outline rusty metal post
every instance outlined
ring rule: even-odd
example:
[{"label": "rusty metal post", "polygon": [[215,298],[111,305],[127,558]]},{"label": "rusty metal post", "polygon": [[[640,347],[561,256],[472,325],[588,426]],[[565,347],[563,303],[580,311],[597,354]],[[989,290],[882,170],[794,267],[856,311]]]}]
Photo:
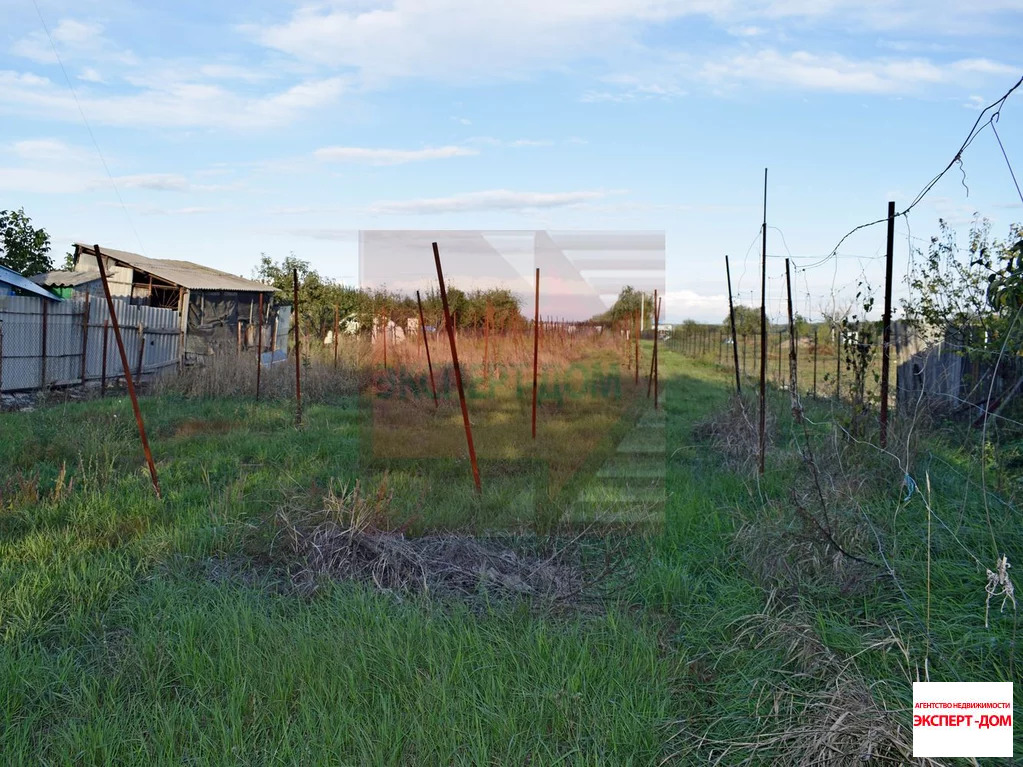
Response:
[{"label": "rusty metal post", "polygon": [[540,270],[538,266],[535,271],[535,300],[534,323],[533,366],[532,405],[532,438],[536,439],[536,420],[537,404],[538,382],[538,349],[540,322],[539,317],[539,298]]},{"label": "rusty metal post", "polygon": [[128,361],[115,311],[105,268],[102,259],[100,247],[97,243],[94,248],[108,310],[110,323],[113,329],[125,377],[126,384],[132,405],[143,448],[149,469],[153,486],[158,498],[162,497],[155,465],[153,460]]},{"label": "rusty metal post", "polygon": [[47,371],[48,323],[48,299],[42,300],[42,328],[41,351],[40,390],[45,390],[46,386]]},{"label": "rusty metal post", "polygon": [[889,201],[888,206],[885,293],[883,324],[880,418],[880,446],[883,450],[887,446],[888,426],[888,410],[891,343],[891,308],[892,292],[895,207],[894,201]]},{"label": "rusty metal post", "polygon": [[768,348],[767,347],[766,290],[767,279],[766,270],[767,229],[766,218],[767,184],[767,171],[765,167],[764,180],[764,214],[762,228],[762,266],[760,318],[761,322],[760,333],[760,375],[759,398],[759,435],[758,468],[759,474],[763,475],[765,471],[766,433],[766,381]]},{"label": "rusty metal post", "polygon": [[432,244],[447,329],[451,350],[452,361],[457,389],[461,407],[473,477],[477,493],[482,492],[479,470],[472,435],[471,427],[458,359],[454,328],[448,305],[445,283],[444,282],[438,245],[436,241]]},{"label": "rusty metal post", "polygon": [[840,325],[836,330],[836,388],[835,397],[839,402],[841,399],[840,392],[841,376],[842,332]]},{"label": "rusty metal post", "polygon": [[483,369],[483,377],[486,384],[489,380],[489,368],[488,364],[489,358],[489,333],[491,317],[491,305],[488,299],[486,306],[484,321],[484,346]]},{"label": "rusty metal post", "polygon": [[426,353],[431,389],[435,403],[435,408],[439,406],[428,342],[425,320],[421,300],[420,293],[417,289],[416,295],[420,321],[420,332],[422,336]]},{"label": "rusty metal post", "polygon": [[815,326],[813,341],[814,346],[813,367],[813,398],[817,400],[817,375],[818,353],[818,330]]},{"label": "rusty metal post", "polygon": [[236,356],[240,356],[242,347],[242,333],[241,320],[239,317],[236,321]]},{"label": "rusty metal post", "polygon": [[648,387],[647,398],[649,399],[651,395],[652,391],[652,387],[654,366],[655,362],[653,354],[652,353],[650,360],[648,375]]},{"label": "rusty metal post", "polygon": [[143,370],[143,363],[145,347],[145,341],[143,325],[140,320],[137,330],[139,341],[139,350],[137,366],[137,373],[136,377],[139,382],[141,381]]},{"label": "rusty metal post", "polygon": [[802,418],[802,411],[798,396],[797,347],[792,298],[789,259],[786,257],[786,280],[790,347],[789,358],[790,392],[793,414],[798,423]]},{"label": "rusty metal post", "polygon": [[729,258],[726,254],[726,278],[729,296],[729,313],[733,354],[735,369],[735,376],[737,393],[741,393],[741,387],[739,363],[739,356],[736,331],[730,274]]},{"label": "rusty metal post", "polygon": [[261,372],[262,364],[263,342],[263,292],[258,293],[258,318],[257,341],[257,362],[256,379],[255,398],[258,402],[260,395]]},{"label": "rusty metal post", "polygon": [[653,379],[654,381],[654,406],[655,410],[659,408],[659,389],[658,345],[659,329],[659,318],[663,296],[658,300],[657,291],[655,288],[655,326],[653,355],[654,363]]},{"label": "rusty metal post", "polygon": [[634,374],[634,385],[638,386],[639,378],[639,339],[640,335],[639,322],[639,314],[634,311],[633,314],[634,336],[634,353],[635,357]]},{"label": "rusty metal post", "polygon": [[293,271],[293,295],[294,299],[293,318],[295,333],[295,372],[296,394],[296,425],[301,425],[302,419],[301,380],[300,328],[299,311],[299,285],[297,271],[297,267]]},{"label": "rusty metal post", "polygon": [[650,398],[655,375],[657,359],[657,337],[659,305],[657,291],[655,288],[654,295],[654,343],[653,352],[651,358],[650,370],[648,376],[648,388],[647,397]]},{"label": "rusty metal post", "polygon": [[333,345],[333,363],[335,370],[338,366],[339,332],[339,307],[335,304],[334,309]]},{"label": "rusty metal post", "polygon": [[87,361],[88,339],[90,312],[90,295],[86,292],[83,310],[82,331],[82,346],[80,370],[80,376],[83,388],[85,386],[87,371]]},{"label": "rusty metal post", "polygon": [[109,320],[104,320],[103,328],[102,347],[101,385],[101,396],[105,397],[107,372],[108,343],[109,331]]},{"label": "rusty metal post", "polygon": [[627,362],[627,371],[631,371],[632,367],[631,338],[627,319],[623,319],[619,324],[620,331],[625,339],[624,347],[624,351]]},{"label": "rusty metal post", "polygon": [[780,329],[778,335],[779,339],[778,346],[778,369],[777,378],[780,387],[782,380],[782,366],[783,350],[784,330]]}]

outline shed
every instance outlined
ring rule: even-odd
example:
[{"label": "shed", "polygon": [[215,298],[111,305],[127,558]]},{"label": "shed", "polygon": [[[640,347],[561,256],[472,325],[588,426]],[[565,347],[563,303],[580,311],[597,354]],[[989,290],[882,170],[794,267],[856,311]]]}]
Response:
[{"label": "shed", "polygon": [[30,278],[36,285],[44,286],[62,298],[70,298],[75,292],[95,294],[101,294],[100,274],[97,268],[92,270],[76,271],[58,270],[35,275]]},{"label": "shed", "polygon": [[[130,252],[100,246],[100,250],[111,294],[127,298],[134,305],[176,309],[180,315],[180,329],[185,336],[184,355],[192,358],[254,344],[255,330],[260,321],[258,307],[260,294],[263,298],[263,324],[274,323],[276,308],[272,306],[274,287],[206,266],[182,260],[157,259]],[[102,286],[94,246],[75,243],[73,269],[37,275],[35,279],[43,285],[102,296]]]},{"label": "shed", "polygon": [[30,295],[56,301],[62,300],[60,296],[55,295],[19,273],[0,265],[0,295]]}]

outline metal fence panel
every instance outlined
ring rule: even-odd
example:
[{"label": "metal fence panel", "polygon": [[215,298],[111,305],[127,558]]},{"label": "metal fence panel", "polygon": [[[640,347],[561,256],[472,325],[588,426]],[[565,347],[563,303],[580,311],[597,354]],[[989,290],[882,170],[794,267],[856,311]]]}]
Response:
[{"label": "metal fence panel", "polygon": [[[103,345],[107,336],[105,368],[107,378],[113,379],[124,375],[105,301],[93,297],[86,303],[84,296],[58,303],[35,297],[0,296],[0,391],[14,391],[83,383],[83,357],[85,381],[98,380],[104,375]],[[155,373],[178,363],[180,344],[180,316],[176,310],[131,305],[127,299],[116,298],[114,304],[128,361],[133,373],[138,372],[139,355],[143,348],[142,374]],[[88,323],[83,323],[88,305]],[[45,325],[45,354],[43,349],[44,321]]]}]

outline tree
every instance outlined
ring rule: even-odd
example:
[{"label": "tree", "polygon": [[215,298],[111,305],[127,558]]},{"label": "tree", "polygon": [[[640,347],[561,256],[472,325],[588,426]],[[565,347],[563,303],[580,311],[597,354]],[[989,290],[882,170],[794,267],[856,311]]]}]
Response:
[{"label": "tree", "polygon": [[631,286],[625,286],[621,291],[613,306],[607,311],[591,318],[591,321],[603,324],[614,324],[620,321],[626,321],[631,328],[633,315],[638,313],[642,310],[644,315],[643,322],[644,327],[653,328],[653,295],[645,295]]},{"label": "tree", "polygon": [[795,333],[797,338],[804,338],[810,335],[813,329],[812,324],[798,312],[793,315],[793,322]]},{"label": "tree", "polygon": [[988,280],[987,299],[989,304],[994,311],[1002,313],[1011,313],[1020,312],[1023,305],[1023,225],[1015,224],[1010,227],[1009,244],[999,244],[997,256],[1002,262],[998,269],[993,268]]},{"label": "tree", "polygon": [[32,226],[30,218],[26,216],[23,209],[15,211],[0,211],[0,264],[25,276],[29,276],[53,270],[52,261],[49,257],[50,241],[49,235],[41,228],[37,229]]},{"label": "tree", "polygon": [[[760,308],[738,304],[733,306],[733,311],[735,319],[736,335],[739,337],[746,335],[754,336],[759,334],[760,330]],[[730,320],[728,316],[723,320],[723,325],[730,333]]]},{"label": "tree", "polygon": [[939,220],[940,235],[932,237],[926,255],[916,251],[918,257],[923,256],[907,279],[912,292],[910,299],[904,303],[905,314],[927,340],[933,342],[946,339],[959,346],[997,351],[1004,346],[1009,353],[1016,353],[1023,349],[1023,325],[1017,317],[1023,304],[1023,230],[1019,224],[1010,226],[1008,242],[990,238],[990,221],[976,217],[971,225],[967,248],[959,248],[955,231],[943,220]]},{"label": "tree", "polygon": [[355,313],[360,323],[367,323],[372,313],[372,298],[359,291],[340,284],[330,279],[321,277],[311,266],[309,262],[299,259],[292,253],[279,263],[263,253],[254,274],[256,279],[271,285],[276,289],[275,300],[280,303],[291,304],[294,298],[293,271],[297,271],[299,282],[299,301],[302,326],[307,329],[314,329],[321,338],[333,327],[334,307],[337,306],[342,318]]}]

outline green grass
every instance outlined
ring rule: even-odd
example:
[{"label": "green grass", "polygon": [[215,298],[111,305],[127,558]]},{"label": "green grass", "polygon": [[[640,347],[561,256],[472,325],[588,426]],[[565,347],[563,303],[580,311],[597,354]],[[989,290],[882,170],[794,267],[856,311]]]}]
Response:
[{"label": "green grass", "polygon": [[[908,425],[895,418],[889,454],[877,450],[876,422],[855,440],[848,437],[853,422],[831,402],[804,400],[812,443],[826,480],[857,479],[852,489],[828,497],[837,516],[836,536],[856,544],[855,552],[883,566],[867,568],[863,581],[846,593],[833,581],[799,580],[793,594],[785,596],[785,583],[765,583],[752,572],[735,539],[740,524],[753,524],[755,537],[780,518],[791,536],[806,535],[794,522],[792,488],[811,485],[800,454],[805,435],[791,418],[789,393],[769,389],[769,406],[776,425],[763,478],[722,470],[720,457],[692,438],[686,424],[695,415],[724,408],[723,388],[733,382],[731,369],[687,360],[669,392],[669,429],[668,489],[670,497],[665,550],[646,589],[692,630],[685,642],[713,668],[698,687],[712,702],[710,715],[700,721],[707,739],[747,740],[771,713],[770,699],[755,702],[751,689],[786,685],[781,668],[793,669],[789,636],[781,630],[758,645],[736,641],[743,617],[765,611],[765,590],[777,588],[774,603],[785,602],[788,626],[807,624],[815,641],[842,660],[848,680],[862,680],[908,730],[912,681],[1021,681],[1015,610],[998,613],[999,599],[992,600],[990,628],[984,628],[985,568],[994,568],[995,553],[1008,552],[1010,562],[1023,556],[1023,536],[1014,504],[990,495],[986,508],[978,463],[978,433],[958,428],[937,430],[919,440],[908,433]],[[920,493],[904,502],[903,468],[912,473],[923,491],[927,476],[931,484],[931,528],[928,548],[928,511]],[[801,691],[807,701],[836,683],[825,675]],[[788,762],[793,753],[766,749],[757,758]],[[765,563],[770,571],[790,541],[782,538]],[[707,754],[682,742],[681,753],[690,760]],[[877,537],[898,583],[892,579],[878,552]],[[838,445],[842,464],[834,464],[832,445]],[[698,576],[686,564],[692,559],[700,563]],[[752,417],[756,418],[755,396],[751,395]]]},{"label": "green grass", "polygon": [[[793,594],[769,593],[737,536],[744,524],[791,520],[790,489],[801,468],[796,449],[802,434],[789,423],[787,394],[771,398],[777,430],[763,481],[734,469],[693,428],[728,407],[729,373],[666,352],[660,360],[667,423],[639,437],[632,425],[647,407],[645,398],[546,399],[537,447],[525,442],[520,395],[512,385],[473,412],[479,422],[484,495],[474,496],[467,464],[457,452],[440,457],[369,451],[367,443],[442,429],[461,438],[457,404],[448,401],[436,415],[409,407],[378,415],[356,397],[307,406],[301,429],[286,403],[256,403],[248,399],[191,400],[172,395],[144,398],[143,406],[165,497],[154,499],[126,399],[117,398],[0,416],[0,761],[6,764],[593,764],[704,763],[722,754],[730,764],[746,753],[720,744],[750,738],[771,723],[767,686],[789,685],[792,704],[835,686],[835,670],[868,686],[894,718],[906,720],[910,669],[929,668],[931,679],[1016,680],[1013,613],[992,611],[992,629],[983,628],[984,577],[962,546],[988,561],[991,544],[971,454],[935,437],[918,455],[915,476],[931,471],[933,508],[956,534],[932,524],[930,648],[921,622],[926,606],[926,511],[917,499],[899,507],[899,476],[888,459],[852,444],[843,456],[876,480],[856,497],[879,529],[905,595],[880,576],[852,593],[809,579]],[[280,506],[316,507],[331,482],[360,480],[371,489],[384,479],[394,495],[393,521],[417,532],[440,529],[521,532],[536,525],[534,492],[554,486],[554,503],[566,504],[581,492],[609,493],[600,472],[644,459],[643,448],[665,444],[663,523],[642,526],[626,541],[630,570],[615,574],[616,589],[597,610],[550,612],[509,600],[471,606],[379,593],[357,584],[329,584],[307,600],[281,588],[253,551],[252,530]],[[800,672],[787,633],[800,626],[837,660]],[[1022,540],[1011,507],[989,509],[999,545],[1015,563]],[[248,574],[213,578],[208,562],[247,562]],[[753,754],[753,763],[785,763],[793,751],[765,749]],[[812,412],[814,439],[827,442],[829,409]],[[646,463],[640,482],[657,485],[662,473]],[[640,452],[614,453],[626,435]]]}]

